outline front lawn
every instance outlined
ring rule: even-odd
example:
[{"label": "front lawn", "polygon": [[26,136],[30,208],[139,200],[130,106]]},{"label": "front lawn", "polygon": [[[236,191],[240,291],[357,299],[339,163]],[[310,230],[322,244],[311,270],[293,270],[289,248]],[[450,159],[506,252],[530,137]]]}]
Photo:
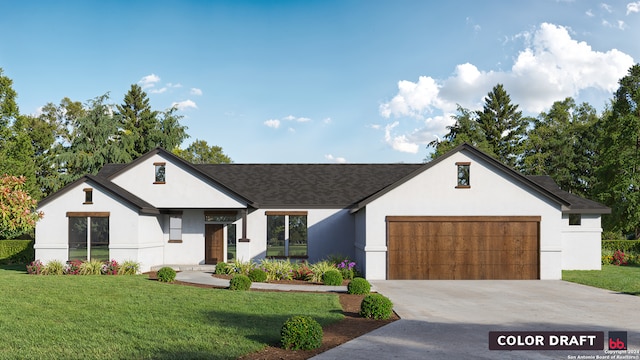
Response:
[{"label": "front lawn", "polygon": [[601,271],[593,270],[588,271],[576,270],[563,270],[562,275],[563,280],[624,293],[636,295],[640,295],[640,267],[636,266],[625,266],[603,265]]},{"label": "front lawn", "polygon": [[44,276],[28,275],[20,268],[5,266],[0,268],[0,332],[2,336],[0,359],[38,358],[57,359],[192,359],[196,358],[219,359],[232,359],[279,342],[281,325],[289,316],[303,314],[312,316],[323,325],[340,320],[343,316],[338,295],[276,292],[238,292],[222,289],[208,289],[168,284],[148,280],[146,276]]}]

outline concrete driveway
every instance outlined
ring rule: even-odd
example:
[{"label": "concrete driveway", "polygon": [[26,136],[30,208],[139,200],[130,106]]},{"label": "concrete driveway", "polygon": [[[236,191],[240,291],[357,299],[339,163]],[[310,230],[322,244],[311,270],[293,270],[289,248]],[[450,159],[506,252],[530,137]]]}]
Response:
[{"label": "concrete driveway", "polygon": [[[501,351],[488,349],[488,332],[493,331],[603,331],[606,350],[608,331],[627,331],[629,350],[640,350],[640,297],[623,294],[561,281],[371,281],[375,288],[393,301],[395,310],[402,319],[319,355],[313,359],[523,359],[569,359],[575,356],[595,359],[597,355],[615,358],[616,354],[607,354],[603,351],[543,351],[537,350]],[[640,355],[628,352],[625,359],[640,359]]]}]

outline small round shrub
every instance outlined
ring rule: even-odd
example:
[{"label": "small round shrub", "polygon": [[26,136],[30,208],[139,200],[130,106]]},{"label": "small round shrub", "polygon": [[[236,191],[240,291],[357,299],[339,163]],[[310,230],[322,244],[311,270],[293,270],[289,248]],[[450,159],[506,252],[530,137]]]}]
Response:
[{"label": "small round shrub", "polygon": [[248,290],[251,286],[252,282],[248,276],[241,274],[235,274],[230,281],[230,284],[229,289],[232,290],[238,290],[243,291]]},{"label": "small round shrub", "polygon": [[361,303],[360,316],[367,318],[382,320],[390,318],[392,314],[393,305],[390,299],[380,294],[376,293],[371,293],[364,297]]},{"label": "small round shrub", "polygon": [[361,294],[359,295],[367,294],[370,292],[371,286],[369,282],[365,279],[360,277],[357,277],[352,280],[348,283],[347,289],[349,294]]},{"label": "small round shrub", "polygon": [[321,325],[310,316],[293,316],[284,323],[281,329],[281,343],[284,349],[299,350],[308,350],[315,349],[321,346],[322,342],[323,332]]},{"label": "small round shrub", "polygon": [[228,264],[224,262],[218,262],[216,265],[215,270],[215,274],[227,274],[228,272]]},{"label": "small round shrub", "polygon": [[255,268],[250,270],[248,275],[249,279],[253,282],[265,282],[267,279],[267,274],[264,270],[257,268]]},{"label": "small round shrub", "polygon": [[173,268],[169,267],[162,267],[162,268],[158,270],[157,275],[158,280],[162,282],[172,282],[174,281],[176,276],[176,272]]},{"label": "small round shrub", "polygon": [[324,285],[333,286],[338,286],[342,285],[343,279],[342,275],[339,270],[335,269],[327,271],[323,274],[322,278]]}]

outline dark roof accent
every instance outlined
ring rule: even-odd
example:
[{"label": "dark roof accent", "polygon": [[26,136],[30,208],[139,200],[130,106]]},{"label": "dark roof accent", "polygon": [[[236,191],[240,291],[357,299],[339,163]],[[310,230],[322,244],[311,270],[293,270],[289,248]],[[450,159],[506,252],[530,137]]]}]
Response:
[{"label": "dark roof accent", "polygon": [[322,207],[335,208],[348,208],[371,194],[379,191],[392,184],[423,165],[420,164],[400,164],[210,164],[194,165],[200,170],[235,192],[245,194],[262,207],[283,208],[318,208]]},{"label": "dark roof accent", "polygon": [[129,164],[107,164],[102,167],[96,175],[96,176],[101,177],[107,179],[109,179],[114,175],[119,172],[127,166]]},{"label": "dark roof accent", "polygon": [[69,184],[53,194],[40,201],[38,206],[41,207],[54,199],[65,193],[78,184],[84,182],[92,183],[97,185],[104,190],[127,203],[131,206],[137,209],[139,213],[146,214],[160,214],[159,210],[152,205],[126,190],[115,184],[103,178],[91,175],[86,175]]},{"label": "dark roof accent", "polygon": [[441,156],[432,161],[425,164],[413,172],[381,191],[373,194],[351,208],[351,213],[356,212],[364,207],[371,202],[412,178],[425,171],[448,158],[454,154],[459,152],[466,151],[488,163],[495,167],[505,175],[509,177],[516,182],[521,184],[539,193],[562,207],[571,205],[568,201],[529,179],[520,173],[505,165],[494,158],[472,146],[467,143],[465,143],[458,146]]},{"label": "dark roof accent", "polygon": [[610,214],[611,210],[609,207],[594,201],[570,193],[561,189],[559,185],[549,176],[546,175],[538,176],[531,175],[526,177],[553,193],[567,201],[570,204],[567,210],[563,211],[564,213],[573,214]]}]

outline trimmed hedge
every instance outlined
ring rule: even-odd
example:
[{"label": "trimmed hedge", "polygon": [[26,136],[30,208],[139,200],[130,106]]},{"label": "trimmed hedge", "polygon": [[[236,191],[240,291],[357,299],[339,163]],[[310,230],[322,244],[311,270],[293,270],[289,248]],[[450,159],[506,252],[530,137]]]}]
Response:
[{"label": "trimmed hedge", "polygon": [[35,260],[35,254],[33,246],[33,240],[0,240],[0,264],[29,263]]},{"label": "trimmed hedge", "polygon": [[640,240],[602,240],[602,250],[608,250],[613,251],[620,250],[626,253],[632,252],[637,254],[640,253]]},{"label": "trimmed hedge", "polygon": [[321,326],[316,320],[309,316],[303,315],[299,316],[293,316],[286,321],[281,328],[281,343],[283,348],[289,350],[309,350],[317,348],[322,345],[323,331]]}]

